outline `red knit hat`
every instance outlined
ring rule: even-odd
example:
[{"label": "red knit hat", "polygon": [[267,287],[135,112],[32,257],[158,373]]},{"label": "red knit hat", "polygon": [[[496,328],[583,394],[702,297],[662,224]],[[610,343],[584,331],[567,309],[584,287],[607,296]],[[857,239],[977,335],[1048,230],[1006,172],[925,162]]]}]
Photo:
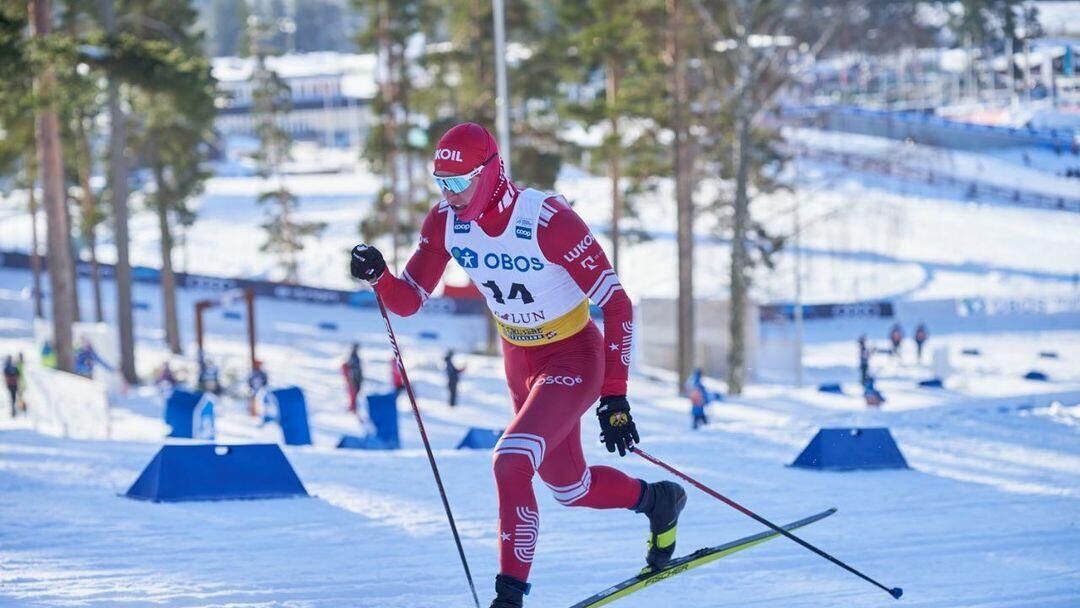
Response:
[{"label": "red knit hat", "polygon": [[444,134],[437,144],[434,156],[434,171],[446,175],[465,175],[484,163],[484,169],[475,179],[479,180],[478,186],[466,209],[457,215],[458,219],[464,221],[472,221],[479,217],[493,202],[505,179],[501,159],[495,138],[486,128],[474,123],[463,123],[453,127]]}]

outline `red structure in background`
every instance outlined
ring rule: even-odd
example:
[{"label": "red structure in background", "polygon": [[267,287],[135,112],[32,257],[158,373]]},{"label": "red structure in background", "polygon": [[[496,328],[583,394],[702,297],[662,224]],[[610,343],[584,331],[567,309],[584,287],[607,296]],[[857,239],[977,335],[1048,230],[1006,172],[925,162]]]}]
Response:
[{"label": "red structure in background", "polygon": [[[228,304],[242,297],[246,305],[247,329],[249,349],[249,363],[251,371],[254,372],[256,365],[255,337],[256,333],[254,310],[254,291],[250,288],[229,290],[216,299],[206,299],[197,301],[195,305],[195,326],[199,361],[203,360],[204,354],[204,334],[203,311],[218,306]],[[249,406],[249,412],[253,417],[256,413],[253,400]]]},{"label": "red structure in background", "polygon": [[470,300],[482,300],[484,297],[473,282],[469,281],[466,286],[455,286],[444,283],[444,297],[455,299]]}]

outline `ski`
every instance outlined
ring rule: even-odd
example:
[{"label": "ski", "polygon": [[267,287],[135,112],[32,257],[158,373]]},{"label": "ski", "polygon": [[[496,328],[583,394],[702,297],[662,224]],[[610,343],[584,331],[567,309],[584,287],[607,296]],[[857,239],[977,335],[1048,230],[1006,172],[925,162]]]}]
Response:
[{"label": "ski", "polygon": [[[644,572],[623,581],[571,606],[570,608],[591,608],[606,605],[642,589],[669,578],[726,556],[781,536],[778,532],[767,530],[763,532],[714,547],[700,549],[692,553],[673,560],[664,569],[653,572]],[[814,515],[785,525],[784,529],[789,531],[803,527],[836,513],[835,507]]]}]

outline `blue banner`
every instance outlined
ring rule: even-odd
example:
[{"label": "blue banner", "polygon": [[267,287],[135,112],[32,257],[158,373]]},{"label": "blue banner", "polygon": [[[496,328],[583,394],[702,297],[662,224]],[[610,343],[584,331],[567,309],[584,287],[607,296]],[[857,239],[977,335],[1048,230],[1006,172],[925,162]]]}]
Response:
[{"label": "blue banner", "polygon": [[[179,272],[175,274],[177,288],[220,293],[235,289],[252,289],[257,297],[308,303],[342,305],[360,308],[376,308],[374,293],[368,290],[349,291],[252,279],[222,277]],[[483,314],[485,308],[483,300],[463,300],[441,297],[432,297],[425,303],[424,310],[446,314],[467,315]],[[0,267],[26,270],[31,268],[31,255],[22,252],[0,251]],[[147,284],[159,284],[161,280],[160,270],[142,266],[132,266],[132,282]],[[115,273],[115,265],[98,263],[99,274],[102,278],[111,279]],[[91,264],[80,260],[75,267],[79,276],[88,277],[92,274]],[[45,270],[45,257],[41,256],[41,268]]]},{"label": "blue banner", "polygon": [[[802,305],[803,320],[847,319],[892,318],[894,314],[893,302],[885,301]],[[762,305],[759,310],[761,322],[777,321],[783,319],[790,321],[794,320],[795,304]]]}]

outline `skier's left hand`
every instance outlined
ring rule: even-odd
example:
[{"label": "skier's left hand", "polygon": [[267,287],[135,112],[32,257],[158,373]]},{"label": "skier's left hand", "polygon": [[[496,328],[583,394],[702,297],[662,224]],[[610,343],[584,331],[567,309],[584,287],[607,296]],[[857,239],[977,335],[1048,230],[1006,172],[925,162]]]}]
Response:
[{"label": "skier's left hand", "polygon": [[630,407],[625,395],[603,396],[596,411],[601,428],[600,439],[606,446],[608,451],[614,453],[617,449],[620,456],[625,456],[628,451],[632,451],[634,445],[641,441],[630,413]]}]

